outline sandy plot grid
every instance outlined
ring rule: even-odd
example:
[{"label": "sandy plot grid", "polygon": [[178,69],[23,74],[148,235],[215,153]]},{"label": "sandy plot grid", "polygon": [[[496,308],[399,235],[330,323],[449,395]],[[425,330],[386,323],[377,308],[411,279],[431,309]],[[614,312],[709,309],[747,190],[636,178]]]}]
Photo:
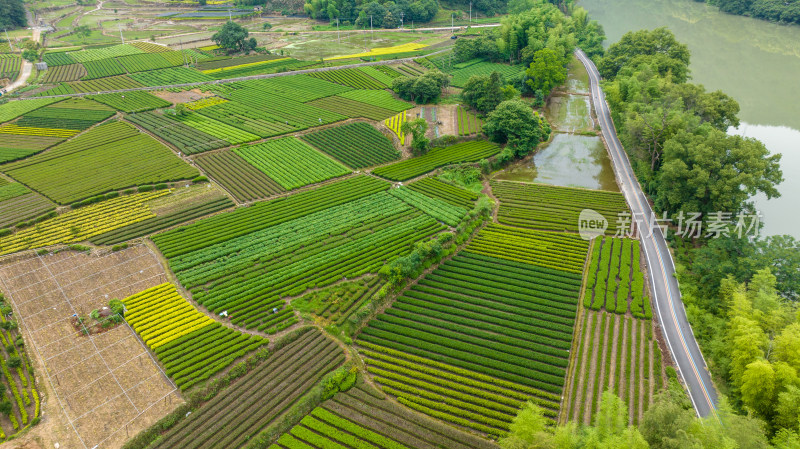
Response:
[{"label": "sandy plot grid", "polygon": [[27,331],[30,342],[43,365],[64,414],[86,448],[105,447],[112,441],[134,434],[181,402],[175,387],[158,366],[127,324],[122,324],[106,332],[87,336],[76,330],[71,321],[73,314],[81,316],[106,305],[111,298],[122,298],[167,281],[163,269],[155,255],[145,245],[129,249],[101,256],[93,256],[82,253],[68,252],[16,261],[0,267],[0,278],[3,290],[10,299],[19,317],[21,327]]}]

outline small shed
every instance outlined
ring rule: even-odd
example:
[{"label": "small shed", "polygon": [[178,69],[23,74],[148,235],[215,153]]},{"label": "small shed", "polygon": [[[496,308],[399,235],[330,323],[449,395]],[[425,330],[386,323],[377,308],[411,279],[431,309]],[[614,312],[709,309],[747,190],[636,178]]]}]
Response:
[{"label": "small shed", "polygon": [[45,62],[37,62],[35,65],[36,69],[39,71],[43,71],[48,69],[47,63]]}]

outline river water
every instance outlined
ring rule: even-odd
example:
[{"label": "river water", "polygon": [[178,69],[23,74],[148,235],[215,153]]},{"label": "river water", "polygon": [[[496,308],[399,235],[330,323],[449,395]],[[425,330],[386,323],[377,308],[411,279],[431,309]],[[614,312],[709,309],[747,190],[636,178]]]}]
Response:
[{"label": "river water", "polygon": [[764,234],[790,234],[800,239],[800,177],[796,176],[800,168],[800,26],[783,26],[756,19],[720,13],[716,7],[690,0],[579,0],[579,4],[588,10],[592,18],[598,20],[604,26],[608,44],[618,41],[625,32],[667,26],[674,32],[678,40],[688,45],[692,55],[690,68],[693,82],[705,85],[708,90],[721,90],[736,99],[740,105],[741,126],[728,132],[760,139],[772,153],[782,153],[782,167],[785,180],[779,187],[782,197],[770,200],[760,196],[755,197],[756,208],[764,215]]}]

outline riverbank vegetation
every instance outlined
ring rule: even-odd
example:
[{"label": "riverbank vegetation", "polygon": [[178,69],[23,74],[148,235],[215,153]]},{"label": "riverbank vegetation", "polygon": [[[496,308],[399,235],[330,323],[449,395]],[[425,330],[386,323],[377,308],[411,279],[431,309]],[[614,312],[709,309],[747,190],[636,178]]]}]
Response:
[{"label": "riverbank vegetation", "polygon": [[705,0],[707,3],[718,6],[721,11],[733,14],[750,16],[756,18],[773,21],[800,24],[800,1],[793,0]]},{"label": "riverbank vegetation", "polygon": [[[771,198],[779,195],[776,187],[782,180],[778,155],[772,155],[758,140],[725,134],[729,127],[739,125],[737,101],[719,91],[707,92],[703,86],[689,83],[689,51],[666,29],[628,33],[618,43],[611,45],[598,65],[606,80],[604,86],[617,130],[641,183],[659,211],[669,214],[682,236],[670,231],[682,294],[694,333],[704,353],[721,398],[717,412],[723,427],[738,447],[767,447],[767,438],[777,447],[798,447],[800,427],[800,324],[797,310],[800,245],[791,237],[748,238],[745,234],[756,235],[761,223],[749,221],[741,228],[740,216],[754,214],[751,198],[757,193]],[[639,430],[651,447],[691,447],[686,438],[696,438],[701,447],[727,447],[723,435],[713,436],[718,424],[708,419],[702,428],[690,423],[693,418],[657,404],[647,412]],[[711,225],[711,217],[724,217],[722,233],[712,232],[713,227],[686,233],[686,221],[680,222],[679,211],[702,213],[705,226]],[[659,427],[662,437],[655,439],[646,434]],[[682,433],[673,432],[679,428],[687,429]],[[738,432],[748,427],[747,434]]]}]

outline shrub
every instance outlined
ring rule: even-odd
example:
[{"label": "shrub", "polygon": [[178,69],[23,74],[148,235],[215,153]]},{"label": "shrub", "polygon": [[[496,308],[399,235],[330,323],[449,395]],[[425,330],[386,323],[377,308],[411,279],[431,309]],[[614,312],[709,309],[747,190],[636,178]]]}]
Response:
[{"label": "shrub", "polygon": [[16,369],[22,365],[22,361],[20,357],[16,356],[10,356],[7,361],[7,363],[8,367]]},{"label": "shrub", "polygon": [[193,183],[197,183],[208,182],[208,178],[206,176],[202,176],[202,175],[197,177],[192,180]]},{"label": "shrub", "polygon": [[144,192],[151,191],[155,189],[155,187],[151,185],[141,185],[143,186],[138,186],[137,189],[140,192]]}]

